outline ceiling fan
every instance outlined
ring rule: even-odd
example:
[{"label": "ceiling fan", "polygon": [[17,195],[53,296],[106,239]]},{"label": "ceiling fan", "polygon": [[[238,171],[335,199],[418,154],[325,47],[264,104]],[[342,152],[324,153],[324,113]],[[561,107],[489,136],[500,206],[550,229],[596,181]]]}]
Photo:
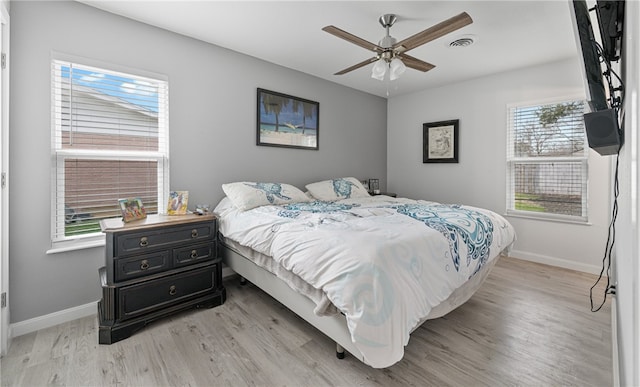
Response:
[{"label": "ceiling fan", "polygon": [[434,65],[406,54],[406,52],[461,28],[474,22],[465,11],[457,15],[398,42],[394,37],[390,36],[389,29],[396,22],[397,18],[394,14],[383,14],[379,19],[380,24],[386,29],[386,34],[377,45],[332,25],[322,28],[322,30],[366,49],[374,52],[375,56],[335,73],[334,75],[341,75],[362,67],[371,63],[376,62],[372,70],[372,78],[383,80],[388,66],[391,80],[397,79],[408,67],[424,72],[434,69]]}]

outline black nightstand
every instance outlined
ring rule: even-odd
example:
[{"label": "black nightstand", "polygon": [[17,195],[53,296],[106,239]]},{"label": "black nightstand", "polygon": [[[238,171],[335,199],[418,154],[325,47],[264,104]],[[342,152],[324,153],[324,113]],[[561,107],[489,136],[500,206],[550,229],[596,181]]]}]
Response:
[{"label": "black nightstand", "polygon": [[98,303],[99,326],[98,337],[99,344],[111,344],[126,338],[152,321],[189,308],[213,307],[223,304],[226,298],[226,292],[222,284],[222,264],[217,252],[217,218],[213,215],[159,215],[150,215],[146,218],[125,224],[119,219],[108,219],[101,221],[101,227],[106,236],[106,266],[98,270],[104,297]]}]

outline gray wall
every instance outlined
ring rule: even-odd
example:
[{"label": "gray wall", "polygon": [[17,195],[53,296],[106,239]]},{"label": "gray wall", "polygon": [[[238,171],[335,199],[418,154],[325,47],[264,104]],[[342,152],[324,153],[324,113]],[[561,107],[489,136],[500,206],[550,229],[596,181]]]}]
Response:
[{"label": "gray wall", "polygon": [[[391,99],[388,103],[388,173],[389,189],[403,196],[423,198],[440,202],[461,203],[487,208],[502,214],[506,213],[506,142],[508,105],[522,103],[540,103],[560,98],[584,98],[584,87],[580,71],[578,58],[506,72]],[[555,222],[518,217],[507,217],[519,234],[512,255],[516,257],[587,272],[599,273],[606,240],[610,209],[609,201],[611,188],[610,157],[602,157],[590,149],[589,158],[588,224]],[[422,123],[459,119],[459,164],[422,164]]]},{"label": "gray wall", "polygon": [[[9,220],[10,302],[12,324],[96,301],[101,295],[97,272],[104,260],[104,247],[49,255],[45,253],[50,247],[51,166],[50,151],[50,63],[52,51],[78,56],[167,75],[170,83],[170,137],[171,189],[190,190],[190,204],[207,203],[214,205],[222,198],[221,183],[242,180],[285,181],[303,188],[304,184],[332,177],[351,176],[362,178],[377,177],[381,179],[381,189],[386,188],[386,100],[192,39],[120,17],[74,2],[12,2],[11,18],[10,199],[12,209]],[[320,120],[319,151],[255,146],[256,91],[259,87],[320,102]]]}]

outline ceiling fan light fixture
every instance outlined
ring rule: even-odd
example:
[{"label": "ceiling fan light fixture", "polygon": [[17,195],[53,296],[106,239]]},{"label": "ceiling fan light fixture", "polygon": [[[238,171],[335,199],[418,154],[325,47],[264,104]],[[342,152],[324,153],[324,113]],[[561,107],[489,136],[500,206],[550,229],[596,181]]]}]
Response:
[{"label": "ceiling fan light fixture", "polygon": [[398,79],[400,75],[402,75],[406,70],[406,66],[402,61],[402,60],[398,58],[394,58],[390,63],[390,80],[392,81]]},{"label": "ceiling fan light fixture", "polygon": [[384,78],[386,71],[387,65],[386,61],[382,58],[378,60],[377,60],[374,65],[372,69],[372,73],[371,77],[378,80],[384,80]]},{"label": "ceiling fan light fixture", "polygon": [[396,22],[397,18],[398,17],[394,14],[385,14],[379,17],[379,23],[385,28],[391,27]]},{"label": "ceiling fan light fixture", "polygon": [[[424,72],[434,69],[434,65],[406,54],[409,51],[473,23],[472,18],[465,12],[460,13],[398,42],[395,38],[390,35],[390,28],[397,20],[396,14],[384,14],[378,19],[386,33],[377,45],[332,25],[323,27],[322,30],[344,40],[374,52],[375,56],[360,62],[334,74],[341,75],[374,63],[371,74],[371,78],[384,81],[388,68],[390,81],[396,80],[409,68]],[[464,39],[456,42],[453,46],[461,46],[471,44],[474,39]]]}]

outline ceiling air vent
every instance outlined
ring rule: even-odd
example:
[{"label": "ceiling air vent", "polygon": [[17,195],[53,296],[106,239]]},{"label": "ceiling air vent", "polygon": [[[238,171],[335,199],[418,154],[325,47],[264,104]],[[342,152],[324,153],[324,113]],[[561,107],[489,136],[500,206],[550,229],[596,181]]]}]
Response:
[{"label": "ceiling air vent", "polygon": [[476,40],[477,39],[473,36],[464,36],[451,41],[448,45],[448,46],[454,48],[463,47],[467,47],[473,44]]}]

